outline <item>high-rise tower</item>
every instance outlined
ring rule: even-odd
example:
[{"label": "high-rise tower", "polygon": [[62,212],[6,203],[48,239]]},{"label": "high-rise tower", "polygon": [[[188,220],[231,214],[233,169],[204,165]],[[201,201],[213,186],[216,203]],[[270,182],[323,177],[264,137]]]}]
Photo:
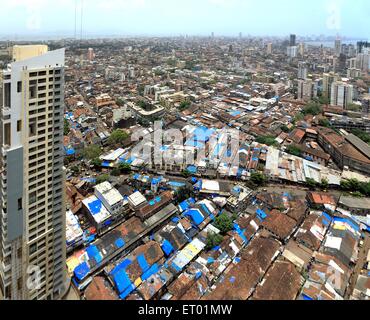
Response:
[{"label": "high-rise tower", "polygon": [[67,289],[66,278],[65,201],[63,156],[64,72],[64,49],[48,52],[47,46],[15,46],[13,50],[13,61],[3,73],[2,96],[0,103],[0,262],[0,289],[5,299],[60,299]]}]

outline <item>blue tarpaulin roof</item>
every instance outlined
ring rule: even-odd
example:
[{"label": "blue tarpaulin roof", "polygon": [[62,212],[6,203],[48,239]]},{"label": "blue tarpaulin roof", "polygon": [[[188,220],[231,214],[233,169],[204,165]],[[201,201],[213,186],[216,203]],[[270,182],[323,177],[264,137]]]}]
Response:
[{"label": "blue tarpaulin roof", "polygon": [[164,253],[165,253],[167,257],[168,256],[174,251],[174,249],[172,245],[169,241],[165,239],[162,244],[162,249]]},{"label": "blue tarpaulin roof", "polygon": [[124,290],[128,288],[132,283],[124,269],[121,269],[113,275],[113,281],[115,285],[117,290],[120,294],[124,292]]},{"label": "blue tarpaulin roof", "polygon": [[188,171],[193,174],[196,173],[197,173],[197,168],[194,166],[189,166],[187,167],[187,171]]},{"label": "blue tarpaulin roof", "polygon": [[147,280],[150,276],[156,273],[157,273],[159,268],[157,264],[156,263],[150,267],[141,277],[143,281]]},{"label": "blue tarpaulin roof", "polygon": [[257,209],[256,212],[258,216],[262,219],[263,219],[267,218],[267,214],[262,210],[261,209]]},{"label": "blue tarpaulin roof", "polygon": [[78,281],[80,281],[85,278],[88,273],[90,272],[90,268],[88,264],[85,262],[84,262],[80,264],[74,269],[74,274]]},{"label": "blue tarpaulin roof", "polygon": [[188,209],[184,214],[184,216],[188,216],[192,218],[193,222],[197,225],[201,224],[204,220],[204,218],[200,211],[201,210],[195,209]]},{"label": "blue tarpaulin roof", "polygon": [[120,238],[116,240],[115,243],[118,248],[120,248],[124,246],[125,244],[124,240],[121,238]]},{"label": "blue tarpaulin roof", "polygon": [[138,262],[140,267],[141,267],[143,273],[147,271],[149,268],[150,267],[148,263],[145,258],[144,254],[142,254],[138,256],[137,259]]},{"label": "blue tarpaulin roof", "polygon": [[98,199],[94,201],[89,203],[88,204],[89,209],[93,215],[95,215],[99,213],[102,207],[102,203],[101,200]]}]

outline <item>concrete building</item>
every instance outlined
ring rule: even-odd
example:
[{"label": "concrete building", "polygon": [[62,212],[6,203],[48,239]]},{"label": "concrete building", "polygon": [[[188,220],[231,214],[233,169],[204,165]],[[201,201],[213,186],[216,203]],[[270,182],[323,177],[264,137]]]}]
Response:
[{"label": "concrete building", "polygon": [[0,289],[6,299],[60,299],[69,287],[66,281],[66,220],[63,154],[64,49],[48,52],[46,46],[15,46],[13,61],[3,73],[3,97],[0,108],[0,173],[0,223],[1,227],[0,244]]},{"label": "concrete building", "polygon": [[298,80],[298,99],[300,100],[309,101],[316,97],[317,97],[317,84],[315,81],[309,80]]},{"label": "concrete building", "polygon": [[335,56],[339,57],[341,53],[341,41],[342,40],[338,39],[336,40],[335,41]]},{"label": "concrete building", "polygon": [[323,96],[330,98],[331,97],[331,93],[332,83],[338,81],[340,76],[332,72],[329,73],[324,73],[323,76],[323,85],[322,92]]},{"label": "concrete building", "polygon": [[353,85],[351,85],[347,83],[339,81],[332,83],[331,90],[331,105],[336,106],[340,106],[344,108],[345,110],[353,101]]},{"label": "concrete building", "polygon": [[305,80],[307,79],[308,71],[306,66],[305,63],[300,62],[298,65],[298,79]]}]

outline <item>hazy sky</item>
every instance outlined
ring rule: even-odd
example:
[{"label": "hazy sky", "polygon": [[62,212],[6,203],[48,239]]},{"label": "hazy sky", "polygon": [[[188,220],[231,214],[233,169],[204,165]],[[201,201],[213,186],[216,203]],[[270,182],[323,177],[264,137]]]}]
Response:
[{"label": "hazy sky", "polygon": [[[84,11],[83,36],[103,34],[142,35],[177,35],[181,34],[198,35],[208,35],[213,31],[217,35],[236,35],[240,32],[253,35],[287,35],[292,32],[301,35],[308,35],[317,34],[350,36],[370,39],[370,0],[212,0],[76,0],[79,5],[83,1]],[[62,33],[67,36],[73,36],[75,27],[75,0],[0,0],[0,35],[49,34]],[[78,35],[80,31],[80,14],[78,14]]]}]

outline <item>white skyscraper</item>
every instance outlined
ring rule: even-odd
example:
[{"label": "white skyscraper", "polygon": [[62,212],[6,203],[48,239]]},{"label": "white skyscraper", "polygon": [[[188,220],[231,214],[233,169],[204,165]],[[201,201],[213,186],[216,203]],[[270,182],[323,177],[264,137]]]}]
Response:
[{"label": "white skyscraper", "polygon": [[15,46],[13,52],[13,61],[3,73],[2,96],[0,103],[0,225],[0,289],[5,299],[60,299],[67,289],[66,278],[65,201],[63,158],[64,70],[64,49],[48,52],[47,46]]},{"label": "white skyscraper", "polygon": [[340,106],[346,109],[348,105],[352,103],[353,101],[353,86],[347,83],[341,81],[337,81],[337,82],[332,83],[331,92],[331,105],[336,106]]}]

